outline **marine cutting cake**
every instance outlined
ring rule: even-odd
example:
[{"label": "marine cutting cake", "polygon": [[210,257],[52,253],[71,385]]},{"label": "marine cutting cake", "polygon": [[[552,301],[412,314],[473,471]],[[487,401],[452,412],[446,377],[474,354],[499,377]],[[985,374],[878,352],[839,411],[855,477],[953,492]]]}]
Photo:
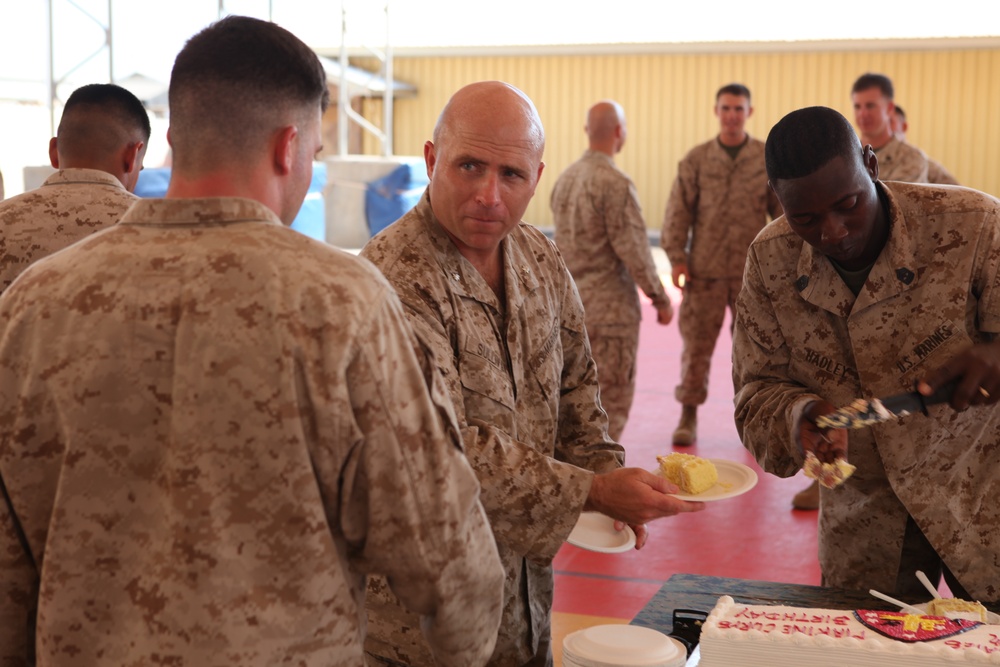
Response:
[{"label": "marine cutting cake", "polygon": [[736,603],[731,596],[722,596],[704,624],[700,636],[701,667],[844,667],[942,667],[964,663],[973,664],[1000,665],[1000,626],[966,619],[871,610],[856,611],[755,605]]}]

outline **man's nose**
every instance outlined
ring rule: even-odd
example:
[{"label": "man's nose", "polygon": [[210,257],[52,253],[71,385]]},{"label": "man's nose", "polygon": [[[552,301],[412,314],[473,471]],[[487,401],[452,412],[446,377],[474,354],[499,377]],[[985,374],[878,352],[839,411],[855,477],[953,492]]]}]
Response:
[{"label": "man's nose", "polygon": [[848,235],[848,231],[845,225],[834,217],[831,217],[824,220],[821,229],[821,238],[822,242],[827,244],[838,243],[844,239]]},{"label": "man's nose", "polygon": [[484,176],[479,185],[477,193],[477,202],[481,205],[489,207],[496,206],[500,201],[499,176],[494,173],[489,173]]}]

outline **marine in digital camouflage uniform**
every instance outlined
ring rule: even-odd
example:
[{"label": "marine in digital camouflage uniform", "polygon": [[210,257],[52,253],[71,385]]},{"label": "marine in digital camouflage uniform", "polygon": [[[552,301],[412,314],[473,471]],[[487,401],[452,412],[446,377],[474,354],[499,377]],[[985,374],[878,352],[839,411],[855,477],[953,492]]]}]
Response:
[{"label": "marine in digital camouflage uniform", "polygon": [[[367,243],[361,254],[379,267],[398,292],[418,337],[429,349],[451,392],[470,462],[481,482],[482,498],[506,572],[504,609],[496,649],[488,664],[494,667],[546,666],[552,664],[550,619],[553,589],[552,560],[584,510],[595,510],[634,526],[638,548],[646,541],[645,521],[704,506],[674,499],[675,486],[641,468],[622,468],[623,449],[608,438],[606,416],[599,403],[597,379],[585,329],[583,308],[573,281],[553,243],[521,219],[541,175],[544,134],[533,103],[517,89],[496,81],[474,83],[459,90],[446,106],[424,151],[431,185],[416,207]],[[404,613],[380,584],[369,588],[368,664],[425,666],[434,664],[416,633],[417,619]]]},{"label": "marine in digital camouflage uniform", "polygon": [[771,216],[777,216],[781,210],[768,187],[763,158],[763,142],[748,135],[744,124],[752,113],[750,90],[740,84],[730,84],[717,91],[715,111],[720,123],[720,135],[695,147],[682,159],[666,205],[661,242],[671,264],[674,285],[683,289],[683,299],[679,310],[678,323],[683,342],[680,382],[675,389],[675,398],[682,406],[681,418],[671,440],[677,445],[691,445],[696,439],[696,409],[707,400],[711,358],[728,308],[732,311],[741,283],[747,247]]},{"label": "marine in digital camouflage uniform", "polygon": [[[320,115],[328,97],[325,75],[314,53],[291,34],[269,23],[232,15],[191,38],[175,62],[170,92],[174,169],[166,200],[140,200],[117,224],[31,266],[0,299],[0,475],[6,492],[0,502],[0,663],[7,665],[313,665],[319,667],[363,665],[365,574],[388,574],[398,597],[424,617],[424,629],[439,665],[482,665],[491,652],[501,611],[503,573],[446,390],[414,337],[395,292],[371,265],[286,228],[300,207],[321,142]],[[234,95],[240,108],[223,106]]]},{"label": "marine in digital camouflage uniform", "polygon": [[928,183],[928,164],[926,155],[920,149],[905,143],[894,136],[892,128],[892,117],[894,113],[894,88],[890,79],[883,74],[867,73],[860,76],[853,85],[851,94],[856,124],[860,133],[862,144],[870,144],[878,157],[880,168],[880,180],[885,181],[902,181],[916,183]]},{"label": "marine in digital camouflage uniform", "polygon": [[[936,582],[943,570],[955,596],[986,601],[1000,599],[1000,508],[994,500],[1000,492],[1000,342],[1000,201],[975,190],[878,181],[878,159],[858,142],[848,121],[831,109],[813,107],[788,114],[772,131],[767,140],[768,171],[786,215],[770,224],[751,245],[743,290],[738,301],[733,353],[737,425],[744,443],[767,472],[786,478],[800,469],[806,450],[829,462],[841,454],[858,470],[839,487],[820,490],[819,551],[824,585],[856,589],[876,589],[894,595],[927,596],[913,573],[920,568]],[[950,404],[930,406],[927,415],[915,414],[861,429],[820,431],[814,419],[858,398],[870,399],[912,390],[920,379],[925,395],[954,378],[961,379]]]},{"label": "marine in digital camouflage uniform", "polygon": [[[927,179],[927,183],[949,185],[960,185],[957,179],[938,161],[927,157],[928,168]],[[894,104],[893,114],[890,117],[890,128],[896,138],[902,142],[906,142],[906,136],[908,129],[908,123],[905,111],[898,104]]]},{"label": "marine in digital camouflage uniform", "polygon": [[52,166],[58,169],[38,188],[0,203],[0,294],[30,264],[118,221],[122,215],[138,198],[132,194],[138,180],[151,130],[148,116],[140,101],[131,92],[112,84],[91,84],[75,90],[66,101],[56,136],[50,140],[49,150]]},{"label": "marine in digital camouflage uniform", "polygon": [[659,324],[669,324],[673,315],[672,305],[660,281],[652,255],[637,193],[631,179],[615,165],[613,156],[621,150],[626,138],[625,113],[615,101],[601,101],[588,110],[586,129],[590,149],[561,174],[552,191],[550,202],[555,224],[555,241],[577,285],[585,310],[586,327],[598,373],[601,403],[608,414],[610,437],[619,442],[627,420],[634,396],[641,309],[636,287],[637,283],[654,304]]}]

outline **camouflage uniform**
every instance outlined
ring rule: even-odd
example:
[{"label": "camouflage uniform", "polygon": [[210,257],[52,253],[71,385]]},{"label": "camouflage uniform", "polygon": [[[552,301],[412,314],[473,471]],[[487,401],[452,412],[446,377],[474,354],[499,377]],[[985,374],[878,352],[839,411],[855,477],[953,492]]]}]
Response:
[{"label": "camouflage uniform", "polygon": [[633,401],[641,309],[636,287],[637,283],[657,308],[670,308],[670,301],[657,274],[637,194],[630,178],[616,166],[612,157],[600,151],[587,150],[582,157],[567,169],[557,180],[551,195],[551,207],[554,215],[556,243],[579,289],[586,315],[586,327],[598,371],[602,405],[608,414],[611,439],[620,440]]},{"label": "camouflage uniform", "polygon": [[464,457],[447,391],[421,355],[394,292],[372,266],[283,227],[267,207],[246,199],[142,200],[116,225],[34,265],[0,299],[0,472],[10,503],[0,500],[0,664],[35,664],[24,657],[36,645],[38,665],[363,665],[365,572],[386,572],[403,601],[427,614],[441,663],[463,667],[488,658],[500,611],[503,572],[477,494],[477,482]]},{"label": "camouflage uniform", "polygon": [[769,212],[775,218],[781,210],[768,185],[764,161],[764,142],[749,137],[733,160],[716,138],[693,148],[678,165],[678,173],[667,202],[661,243],[672,265],[687,264],[688,272],[678,319],[678,326],[684,343],[681,367],[681,381],[675,391],[676,400],[685,405],[700,405],[706,401],[711,358],[728,306],[732,312],[741,284],[747,248],[766,223]]},{"label": "camouflage uniform", "polygon": [[[767,471],[785,478],[797,473],[803,461],[791,429],[807,402],[821,398],[835,405],[912,390],[918,377],[944,363],[969,344],[994,340],[1000,328],[1000,201],[973,190],[898,183],[878,184],[889,205],[891,236],[856,299],[826,257],[800,239],[782,218],[769,225],[750,248],[744,287],[738,300],[733,355],[737,424],[744,444]],[[825,584],[844,588],[892,590],[900,571],[902,539],[909,514],[959,581],[976,599],[1000,599],[1000,506],[996,501],[1000,494],[1000,406],[976,407],[960,413],[943,404],[929,407],[930,419],[918,414],[850,432],[848,458],[858,469],[840,488],[821,490],[819,553]]]},{"label": "camouflage uniform", "polygon": [[[587,498],[594,473],[614,470],[623,464],[623,449],[608,439],[606,416],[599,404],[596,373],[586,336],[582,306],[574,284],[553,244],[532,226],[522,223],[502,241],[507,296],[503,307],[478,271],[461,255],[432,212],[427,193],[413,210],[371,240],[361,253],[380,268],[398,292],[416,332],[433,353],[434,362],[442,371],[456,407],[468,457],[482,485],[482,498],[506,572],[505,604],[496,651],[488,664],[495,667],[548,664],[553,581],[551,561],[574,526]],[[381,590],[370,589],[368,651],[410,665],[433,665],[414,632],[416,619],[403,614]]]},{"label": "camouflage uniform", "polygon": [[928,183],[934,184],[953,185],[959,185],[957,179],[938,161],[928,158]]},{"label": "camouflage uniform", "polygon": [[63,169],[49,176],[41,187],[4,201],[0,206],[0,292],[6,289],[17,276],[30,264],[118,221],[126,210],[140,198],[128,192],[119,180],[110,174],[96,169]]},{"label": "camouflage uniform", "polygon": [[901,141],[893,136],[888,143],[875,151],[878,159],[879,173],[879,179],[883,181],[901,181],[913,183],[928,183],[928,160],[925,154],[920,149]]}]

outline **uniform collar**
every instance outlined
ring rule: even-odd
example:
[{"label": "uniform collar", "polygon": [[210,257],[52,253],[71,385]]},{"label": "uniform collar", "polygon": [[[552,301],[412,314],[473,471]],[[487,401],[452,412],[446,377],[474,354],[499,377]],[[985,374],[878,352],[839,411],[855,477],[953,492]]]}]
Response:
[{"label": "uniform collar", "polygon": [[253,222],[284,225],[273,211],[261,203],[251,199],[236,197],[212,197],[206,198],[151,199],[140,199],[122,217],[120,224],[147,225],[205,226]]},{"label": "uniform collar", "polygon": [[43,186],[70,184],[100,184],[126,191],[124,185],[115,177],[109,173],[98,169],[80,168],[69,168],[59,170],[50,175],[44,182]]}]

